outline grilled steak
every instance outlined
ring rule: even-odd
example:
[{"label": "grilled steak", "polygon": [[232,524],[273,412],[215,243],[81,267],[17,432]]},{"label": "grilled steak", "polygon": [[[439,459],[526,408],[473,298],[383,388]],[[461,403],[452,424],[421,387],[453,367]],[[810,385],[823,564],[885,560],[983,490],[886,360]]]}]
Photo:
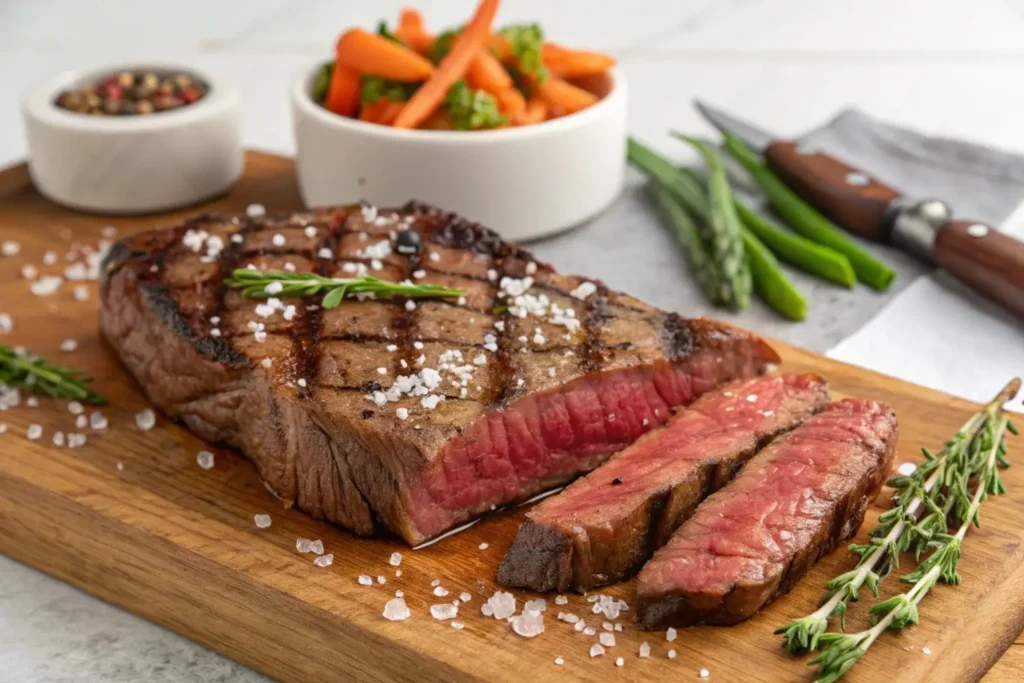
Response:
[{"label": "grilled steak", "polygon": [[[206,439],[237,447],[253,460],[268,488],[284,501],[364,535],[384,528],[416,544],[500,505],[521,500],[589,471],[646,431],[667,421],[671,411],[726,380],[760,374],[779,357],[758,337],[717,322],[679,318],[582,278],[560,275],[485,228],[415,202],[393,213],[366,206],[337,207],[283,217],[205,216],[176,227],[144,233],[117,243],[108,256],[102,285],[100,322],[107,337],[154,404]],[[411,280],[465,289],[464,300],[345,300],[337,308],[319,309],[319,297],[271,302],[245,298],[223,284],[233,269],[250,267],[348,277],[363,272],[388,280]]]},{"label": "grilled steak", "polygon": [[870,501],[882,485],[894,454],[898,432],[896,417],[888,405],[861,400],[846,400],[833,404],[791,432],[776,439],[749,462],[732,482],[708,498],[641,570],[637,583],[639,625],[646,629],[702,623],[733,624],[748,618],[776,597],[789,591],[815,562],[857,531]]},{"label": "grilled steak", "polygon": [[581,591],[619,581],[636,571],[691,513],[702,499],[728,482],[761,445],[779,433],[791,429],[828,403],[827,383],[814,375],[787,375],[738,381],[706,394],[659,429],[649,432],[609,461],[556,496],[545,499],[529,512],[498,573],[499,583],[538,590]]}]

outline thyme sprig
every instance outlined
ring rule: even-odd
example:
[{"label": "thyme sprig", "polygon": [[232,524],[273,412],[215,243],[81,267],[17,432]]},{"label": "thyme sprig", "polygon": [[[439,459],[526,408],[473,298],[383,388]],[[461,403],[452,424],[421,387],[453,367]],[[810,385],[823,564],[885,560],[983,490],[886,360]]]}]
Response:
[{"label": "thyme sprig", "polygon": [[236,269],[224,283],[229,287],[240,289],[243,296],[251,298],[286,297],[303,297],[326,293],[320,305],[324,308],[333,308],[339,305],[344,298],[357,298],[361,293],[368,298],[387,299],[394,297],[403,297],[411,299],[430,298],[452,298],[466,295],[464,290],[447,288],[439,285],[389,282],[365,275],[354,278],[331,278],[312,273],[245,269]]},{"label": "thyme sprig", "polygon": [[5,345],[0,345],[0,389],[22,389],[34,392],[39,392],[53,397],[75,400],[85,403],[101,405],[106,403],[106,399],[95,392],[88,386],[92,379],[85,371],[60,365],[49,363],[42,357],[20,349],[14,349]]},{"label": "thyme sprig", "polygon": [[775,633],[782,634],[784,646],[795,654],[802,654],[818,648],[827,632],[829,620],[837,616],[843,629],[848,602],[858,600],[861,588],[865,586],[877,597],[879,584],[898,564],[900,554],[912,550],[916,560],[938,540],[946,536],[948,518],[955,505],[960,512],[965,506],[967,481],[983,472],[994,423],[1001,406],[1018,392],[1021,381],[1014,379],[987,406],[969,418],[937,455],[922,448],[925,460],[911,475],[896,477],[887,483],[897,490],[893,508],[880,515],[878,525],[869,533],[870,543],[849,545],[849,550],[860,558],[855,568],[829,581],[821,606],[817,610],[778,629]]},{"label": "thyme sprig", "polygon": [[817,680],[821,683],[832,683],[841,677],[862,657],[881,634],[888,629],[900,629],[919,622],[919,603],[939,581],[953,585],[959,584],[960,578],[957,568],[963,542],[970,525],[980,526],[980,505],[990,495],[1000,495],[1006,490],[1000,479],[999,467],[1006,466],[1005,431],[1017,432],[1005,414],[989,415],[975,440],[980,446],[971,450],[972,455],[981,455],[973,496],[968,494],[968,476],[961,471],[951,486],[952,511],[960,526],[954,534],[934,533],[925,545],[933,552],[914,572],[903,576],[900,580],[913,586],[907,591],[874,605],[870,610],[873,626],[857,633],[823,633],[819,640],[826,648],[809,663],[818,667]]}]

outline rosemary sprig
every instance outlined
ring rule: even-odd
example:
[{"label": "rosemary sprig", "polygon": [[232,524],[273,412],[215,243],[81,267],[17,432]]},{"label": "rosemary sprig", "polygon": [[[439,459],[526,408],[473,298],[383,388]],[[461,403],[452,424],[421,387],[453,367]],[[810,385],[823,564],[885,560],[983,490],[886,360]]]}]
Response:
[{"label": "rosemary sprig", "polygon": [[106,399],[90,389],[88,384],[93,380],[85,371],[49,363],[40,356],[4,345],[0,345],[0,388],[19,389],[43,393],[54,397],[101,405],[106,403]]},{"label": "rosemary sprig", "polygon": [[240,289],[243,296],[254,298],[281,297],[302,297],[326,293],[321,303],[322,308],[336,308],[345,297],[352,298],[359,294],[366,294],[368,298],[386,299],[394,297],[417,298],[451,298],[465,295],[465,290],[453,289],[431,284],[395,283],[364,275],[354,278],[330,278],[316,274],[285,271],[274,271],[247,269],[236,269],[225,282],[227,286]]},{"label": "rosemary sprig", "polygon": [[936,534],[926,543],[934,552],[913,572],[901,577],[901,581],[914,585],[911,589],[877,604],[870,609],[873,626],[860,632],[851,634],[823,633],[819,641],[826,646],[822,653],[809,663],[818,666],[817,680],[821,683],[832,683],[841,677],[861,658],[880,635],[889,628],[900,629],[919,622],[919,604],[931,589],[940,581],[954,585],[960,582],[957,566],[965,536],[971,525],[980,526],[979,507],[989,495],[999,495],[1006,491],[999,477],[999,467],[1006,465],[1005,431],[1016,431],[1005,414],[988,417],[976,440],[984,446],[981,465],[973,497],[967,494],[967,477],[961,474],[954,483],[952,497],[956,502],[954,513],[961,524],[955,534]]},{"label": "rosemary sprig", "polygon": [[[948,516],[951,508],[963,496],[951,495],[957,482],[964,482],[978,474],[986,461],[987,440],[979,437],[991,426],[1000,407],[1017,393],[1021,381],[1014,379],[985,408],[971,416],[937,455],[922,448],[925,460],[911,475],[894,478],[887,483],[898,490],[893,508],[879,516],[879,523],[869,534],[871,541],[867,544],[850,544],[849,550],[861,558],[854,569],[838,576],[828,583],[819,609],[780,628],[775,633],[783,635],[783,645],[796,655],[817,649],[832,617],[839,617],[841,627],[845,628],[845,616],[848,603],[858,599],[860,590],[865,584],[877,598],[879,584],[898,563],[900,553],[912,550],[917,560],[936,537],[946,533]],[[924,508],[919,519],[918,511]]]}]

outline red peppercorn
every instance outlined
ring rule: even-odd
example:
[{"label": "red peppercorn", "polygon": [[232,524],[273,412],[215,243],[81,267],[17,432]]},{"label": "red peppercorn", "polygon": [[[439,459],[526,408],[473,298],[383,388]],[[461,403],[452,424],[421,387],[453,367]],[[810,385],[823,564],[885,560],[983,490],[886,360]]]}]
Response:
[{"label": "red peppercorn", "polygon": [[123,96],[123,88],[119,85],[115,82],[105,84],[103,87],[104,93],[109,99],[121,99]]},{"label": "red peppercorn", "polygon": [[187,104],[190,104],[196,101],[200,97],[200,93],[196,89],[192,87],[187,87],[182,90],[180,94],[181,99]]}]

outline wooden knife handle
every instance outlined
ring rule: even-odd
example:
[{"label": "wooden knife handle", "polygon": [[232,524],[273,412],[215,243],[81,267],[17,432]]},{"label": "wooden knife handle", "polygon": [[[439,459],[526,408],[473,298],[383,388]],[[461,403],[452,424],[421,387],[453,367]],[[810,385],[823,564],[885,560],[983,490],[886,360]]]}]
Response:
[{"label": "wooden knife handle", "polygon": [[868,239],[879,241],[884,239],[882,233],[883,216],[891,201],[900,195],[894,190],[863,173],[824,153],[806,153],[799,151],[797,142],[779,141],[770,144],[764,154],[767,164],[785,184],[836,224]]},{"label": "wooden knife handle", "polygon": [[946,224],[937,234],[933,253],[936,263],[955,277],[980,293],[996,301],[1020,319],[1024,319],[1024,243],[1000,233],[976,221],[955,220]]}]

